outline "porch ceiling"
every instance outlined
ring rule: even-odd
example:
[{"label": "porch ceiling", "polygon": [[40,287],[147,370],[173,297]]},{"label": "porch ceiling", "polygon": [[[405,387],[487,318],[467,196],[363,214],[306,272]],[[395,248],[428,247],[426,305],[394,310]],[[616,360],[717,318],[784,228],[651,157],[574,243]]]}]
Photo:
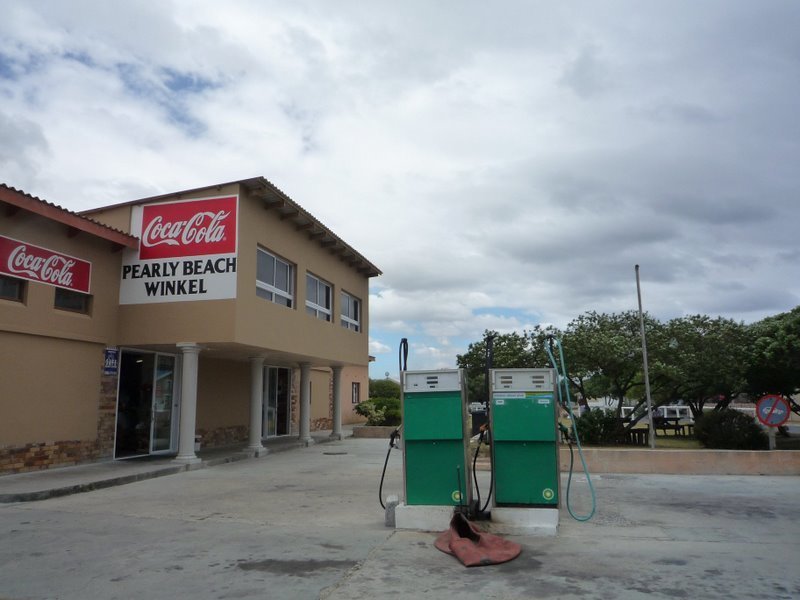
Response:
[{"label": "porch ceiling", "polygon": [[[284,367],[297,367],[300,363],[307,362],[314,367],[353,366],[367,366],[367,361],[360,365],[339,360],[286,352],[275,349],[264,348],[242,344],[226,342],[196,342],[201,348],[201,357],[205,357],[244,362],[253,357],[264,357],[266,365]],[[172,354],[180,354],[180,349],[175,345],[162,344],[136,348]]]}]

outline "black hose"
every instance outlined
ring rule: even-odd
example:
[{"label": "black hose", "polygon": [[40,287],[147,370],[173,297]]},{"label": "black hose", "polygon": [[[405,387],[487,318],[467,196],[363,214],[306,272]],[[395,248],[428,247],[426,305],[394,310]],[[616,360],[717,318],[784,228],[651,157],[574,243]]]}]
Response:
[{"label": "black hose", "polygon": [[[479,513],[485,513],[489,505],[493,491],[494,477],[494,467],[490,471],[490,485],[486,500],[486,502],[482,508],[478,504],[479,508]],[[487,442],[487,443],[491,450],[491,445]],[[491,460],[494,461],[494,457],[492,455]]]},{"label": "black hose", "polygon": [[475,453],[473,459],[472,470],[476,493],[476,504],[479,514],[485,513],[490,502],[493,489],[493,474],[494,476],[493,468],[490,472],[490,485],[487,497],[486,502],[482,508],[480,506],[480,493],[476,470],[476,464],[479,453],[481,442],[483,444],[484,436],[489,434],[488,430],[482,429],[480,435]]},{"label": "black hose", "polygon": [[480,508],[480,493],[479,486],[476,473],[476,464],[481,444],[483,440],[484,435],[484,431],[481,430],[478,442],[473,459],[472,467],[473,479],[475,485],[476,495],[476,505]]},{"label": "black hose", "polygon": [[389,458],[391,451],[395,447],[395,442],[396,438],[400,436],[399,428],[394,430],[390,436],[389,447],[386,456],[379,487],[379,501],[382,509],[386,508],[383,501],[382,496],[382,489]]},{"label": "black hose", "polygon": [[399,371],[403,372],[407,370],[408,346],[408,342],[407,338],[402,338],[400,342],[398,359],[399,361]]}]

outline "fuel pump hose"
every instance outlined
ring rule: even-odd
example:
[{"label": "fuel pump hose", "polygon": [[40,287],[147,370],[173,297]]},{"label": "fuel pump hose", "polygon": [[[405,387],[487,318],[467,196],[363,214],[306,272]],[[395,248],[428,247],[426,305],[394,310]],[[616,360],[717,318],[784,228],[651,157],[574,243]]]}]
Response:
[{"label": "fuel pump hose", "polygon": [[493,490],[494,479],[492,470],[490,477],[490,485],[485,504],[482,508],[480,505],[481,499],[479,486],[477,477],[476,466],[481,444],[484,443],[484,437],[491,435],[488,429],[488,425],[484,424],[480,428],[479,440],[474,454],[472,466],[473,480],[476,492],[476,504],[478,515],[485,514],[490,502],[491,497]]},{"label": "fuel pump hose", "polygon": [[398,427],[390,434],[389,445],[384,464],[379,487],[379,501],[382,509],[386,509],[383,499],[382,490],[387,467],[390,454],[393,448],[397,448],[396,441],[400,436],[400,428]]},{"label": "fuel pump hose", "polygon": [[[563,388],[566,401],[566,409],[571,422],[576,445],[584,473],[586,477],[591,496],[591,510],[585,515],[576,515],[572,508],[570,496],[573,473],[574,458],[572,452],[572,445],[568,438],[570,449],[570,466],[568,474],[566,497],[566,505],[569,513],[576,521],[585,522],[592,518],[596,510],[596,495],[581,446],[576,424],[576,420],[572,411],[572,405],[566,366],[561,342],[556,336],[549,336],[550,346],[545,345],[545,350],[554,369],[558,380],[559,390]],[[553,345],[558,347],[560,370],[552,349]]]},{"label": "fuel pump hose", "polygon": [[[395,429],[390,435],[389,442],[389,447],[387,451],[380,481],[379,488],[379,501],[382,509],[386,509],[383,499],[382,489],[388,464],[389,457],[393,448],[400,448],[397,444],[397,439],[401,437],[400,430],[402,426]],[[398,352],[398,363],[401,385],[403,381],[402,373],[407,370],[408,346],[408,342],[407,338],[402,338],[399,345]]]}]

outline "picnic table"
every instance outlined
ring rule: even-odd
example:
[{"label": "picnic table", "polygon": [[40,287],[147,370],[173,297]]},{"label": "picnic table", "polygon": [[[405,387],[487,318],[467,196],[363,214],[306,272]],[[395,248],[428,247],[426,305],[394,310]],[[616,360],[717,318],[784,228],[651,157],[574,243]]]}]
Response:
[{"label": "picnic table", "polygon": [[694,423],[677,417],[655,417],[653,421],[653,426],[655,430],[661,430],[665,436],[668,430],[673,432],[674,435],[685,436],[689,434],[690,436],[693,432]]}]

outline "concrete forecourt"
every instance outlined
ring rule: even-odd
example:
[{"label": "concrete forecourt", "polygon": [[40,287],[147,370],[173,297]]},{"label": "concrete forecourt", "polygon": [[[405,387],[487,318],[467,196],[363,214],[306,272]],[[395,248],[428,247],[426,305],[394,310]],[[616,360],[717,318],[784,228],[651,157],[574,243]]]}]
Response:
[{"label": "concrete forecourt", "polygon": [[[384,440],[349,438],[246,460],[41,501],[0,504],[0,597],[4,600],[58,598],[64,600],[150,598],[191,599],[220,598],[300,598],[354,599],[381,598],[622,598],[787,599],[800,597],[800,521],[796,517],[800,487],[799,476],[722,476],[595,474],[598,510],[589,523],[578,523],[562,507],[557,537],[512,536],[523,548],[520,558],[504,565],[469,569],[433,547],[434,533],[386,529],[376,493],[388,443]],[[401,493],[401,455],[395,450],[390,458],[384,493]],[[576,514],[588,509],[584,476],[575,475],[571,494]],[[0,495],[14,482],[11,476],[0,478]],[[480,472],[481,489],[488,489],[488,473]]]}]

